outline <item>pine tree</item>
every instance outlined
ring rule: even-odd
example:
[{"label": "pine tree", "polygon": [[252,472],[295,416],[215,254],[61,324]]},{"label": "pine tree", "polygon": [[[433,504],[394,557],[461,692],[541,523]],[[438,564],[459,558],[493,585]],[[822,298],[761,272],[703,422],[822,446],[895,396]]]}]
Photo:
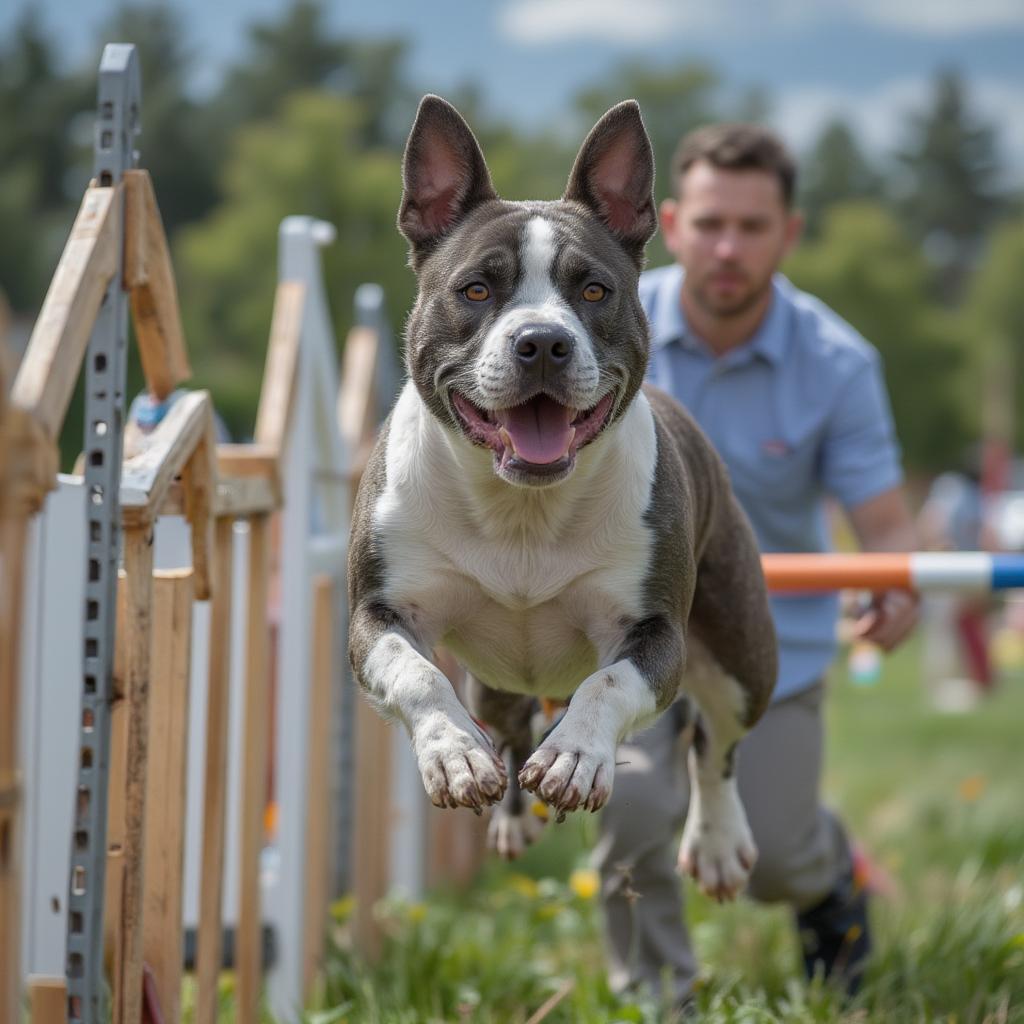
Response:
[{"label": "pine tree", "polygon": [[895,201],[908,230],[923,246],[926,255],[937,270],[944,299],[951,302],[959,297],[966,276],[977,257],[985,233],[1004,205],[999,183],[1001,171],[995,128],[972,113],[963,81],[956,72],[947,70],[936,75],[931,100],[925,111],[912,115],[907,126],[907,144],[895,154],[903,176]]}]

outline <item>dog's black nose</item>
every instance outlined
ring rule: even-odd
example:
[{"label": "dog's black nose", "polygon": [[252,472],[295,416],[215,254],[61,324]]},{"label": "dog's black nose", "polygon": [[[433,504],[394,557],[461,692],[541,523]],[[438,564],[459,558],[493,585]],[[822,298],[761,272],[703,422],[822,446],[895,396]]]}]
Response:
[{"label": "dog's black nose", "polygon": [[561,326],[550,324],[525,324],[512,335],[513,352],[519,363],[528,368],[540,371],[547,370],[558,370],[564,367],[571,357],[573,350],[573,338],[570,332]]}]

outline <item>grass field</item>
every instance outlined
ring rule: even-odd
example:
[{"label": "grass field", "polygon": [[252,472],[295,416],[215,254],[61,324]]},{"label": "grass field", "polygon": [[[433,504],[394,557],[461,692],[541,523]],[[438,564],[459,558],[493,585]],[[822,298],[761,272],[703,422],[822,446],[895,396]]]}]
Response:
[{"label": "grass field", "polygon": [[[719,1022],[938,1022],[960,1024],[1024,1022],[1024,674],[1007,675],[995,695],[976,711],[950,717],[929,710],[921,687],[918,648],[913,644],[886,663],[881,681],[870,687],[856,686],[841,667],[832,676],[826,791],[883,875],[886,889],[872,903],[878,949],[861,996],[847,1007],[820,984],[804,985],[788,912],[743,901],[723,909],[690,892],[689,916],[703,965],[698,997],[704,1020]],[[462,895],[436,894],[425,904],[394,903],[382,908],[388,934],[385,955],[373,970],[365,967],[338,945],[309,1020],[313,1024],[524,1024],[555,992],[572,989],[543,1019],[548,1024],[607,1024],[618,1021],[659,1022],[664,1018],[655,1005],[619,1002],[606,988],[592,877],[583,869],[595,822],[577,815],[557,827],[514,869],[492,861],[477,887]]]}]

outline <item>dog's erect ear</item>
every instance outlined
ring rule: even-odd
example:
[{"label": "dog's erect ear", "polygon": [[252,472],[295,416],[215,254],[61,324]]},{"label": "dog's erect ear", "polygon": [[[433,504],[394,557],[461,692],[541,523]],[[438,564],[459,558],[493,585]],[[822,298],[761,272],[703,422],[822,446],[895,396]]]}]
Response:
[{"label": "dog's erect ear", "polygon": [[652,149],[636,101],[628,99],[607,112],[589,133],[576,158],[563,199],[582,203],[590,207],[630,252],[638,259],[642,256],[643,248],[656,229],[657,221],[653,196],[654,164]]},{"label": "dog's erect ear", "polygon": [[464,119],[451,104],[437,96],[427,95],[422,99],[407,143],[403,160],[403,195],[398,218],[398,227],[412,245],[414,260],[418,251],[430,248],[442,236],[453,228],[474,206],[496,196],[480,147]]}]

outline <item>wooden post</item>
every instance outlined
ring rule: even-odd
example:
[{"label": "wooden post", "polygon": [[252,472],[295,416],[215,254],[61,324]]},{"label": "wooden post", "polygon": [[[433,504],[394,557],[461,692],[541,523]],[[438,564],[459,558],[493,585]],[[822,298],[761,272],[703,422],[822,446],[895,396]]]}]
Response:
[{"label": "wooden post", "polygon": [[30,1018],[31,1024],[65,1024],[67,1017],[67,996],[65,979],[34,976],[28,979]]},{"label": "wooden post", "polygon": [[270,706],[269,693],[269,630],[268,613],[270,542],[269,515],[263,514],[250,518],[248,599],[246,633],[246,694],[245,698],[241,811],[240,872],[239,912],[236,936],[236,1020],[241,1024],[257,1024],[262,962],[261,956],[262,922],[260,891],[260,860],[264,842],[264,815],[267,793],[267,766]]},{"label": "wooden post", "polygon": [[144,959],[153,974],[165,1023],[176,1024],[180,1018],[183,931],[182,902],[186,808],[193,575],[191,568],[155,573],[153,601],[153,657],[150,702],[150,739],[147,793],[145,868],[146,886],[143,949]]},{"label": "wooden post", "polygon": [[153,587],[153,537],[151,525],[124,531],[124,557],[123,602],[119,600],[119,614],[123,611],[123,629],[117,629],[122,660],[123,697],[112,722],[109,801],[108,808],[108,888],[105,904],[110,937],[112,1012],[113,1024],[134,1024],[141,1019],[143,962],[143,898],[147,772],[149,729],[149,700],[152,632],[151,627]]},{"label": "wooden post", "polygon": [[199,915],[196,962],[197,985],[196,1024],[216,1024],[219,974],[222,964],[222,895],[225,836],[226,776],[228,737],[231,605],[232,601],[233,519],[221,516],[215,523],[214,562],[214,583],[210,624],[206,751]]},{"label": "wooden post", "polygon": [[386,895],[390,878],[390,824],[389,817],[392,769],[392,729],[369,704],[365,699],[358,699],[356,715],[356,832],[357,839],[353,856],[353,891],[355,895],[354,926],[355,948],[368,960],[375,960],[381,951],[382,936],[373,911],[376,903]]},{"label": "wooden post", "polygon": [[131,292],[131,306],[141,362],[149,390],[160,400],[166,398],[177,385],[191,376],[178,305],[177,292],[165,233],[149,173],[143,169],[127,170],[124,175],[125,201],[124,287]]},{"label": "wooden post", "polygon": [[307,864],[304,920],[305,926],[303,969],[303,987],[308,1000],[317,971],[322,967],[329,895],[329,857],[331,842],[330,759],[331,718],[334,660],[333,584],[330,576],[320,575],[314,579],[313,612],[313,652],[309,747],[309,791],[307,809]]},{"label": "wooden post", "polygon": [[0,1024],[16,1024],[20,1014],[20,884],[21,838],[19,816],[21,797],[18,743],[20,714],[19,692],[24,562],[26,539],[26,517],[0,503],[0,661]]}]

